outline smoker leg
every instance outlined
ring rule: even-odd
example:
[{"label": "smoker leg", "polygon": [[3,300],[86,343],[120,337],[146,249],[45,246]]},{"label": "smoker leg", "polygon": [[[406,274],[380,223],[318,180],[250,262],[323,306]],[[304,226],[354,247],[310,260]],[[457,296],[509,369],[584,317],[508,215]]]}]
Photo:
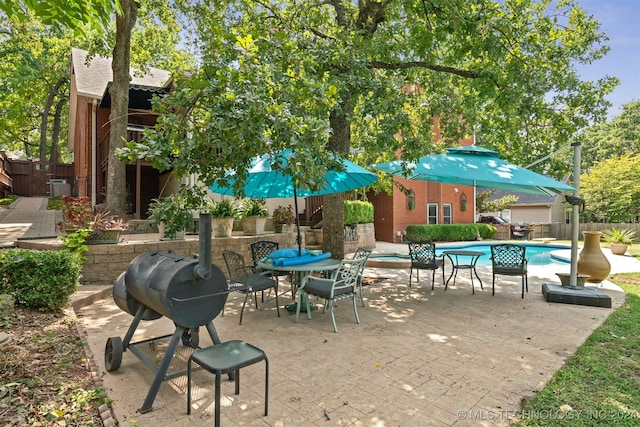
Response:
[{"label": "smoker leg", "polygon": [[123,348],[125,351],[128,347],[137,327],[142,319],[144,313],[147,307],[141,304],[140,304],[135,315],[133,320],[124,338],[123,343]]},{"label": "smoker leg", "polygon": [[218,344],[222,343],[213,324],[213,320],[205,325],[214,344]]},{"label": "smoker leg", "polygon": [[155,376],[142,407],[139,409],[142,414],[151,411],[153,403],[161,385],[164,380],[176,349],[180,341],[185,328],[181,326],[177,326],[177,327],[168,346],[161,363]]}]

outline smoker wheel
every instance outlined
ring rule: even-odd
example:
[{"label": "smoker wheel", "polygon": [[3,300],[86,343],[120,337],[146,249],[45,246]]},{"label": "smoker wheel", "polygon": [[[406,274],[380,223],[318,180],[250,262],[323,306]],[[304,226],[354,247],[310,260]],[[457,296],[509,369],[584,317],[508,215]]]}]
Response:
[{"label": "smoker wheel", "polygon": [[105,367],[107,371],[112,371],[116,370],[120,367],[122,359],[123,351],[123,345],[121,339],[118,337],[110,337],[107,341],[105,348]]}]

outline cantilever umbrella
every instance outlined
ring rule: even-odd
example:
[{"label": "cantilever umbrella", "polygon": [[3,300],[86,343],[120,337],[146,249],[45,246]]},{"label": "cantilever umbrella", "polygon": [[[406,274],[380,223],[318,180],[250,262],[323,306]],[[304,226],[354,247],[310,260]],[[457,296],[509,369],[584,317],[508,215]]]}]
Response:
[{"label": "cantilever umbrella", "polygon": [[[301,239],[297,201],[297,197],[317,196],[344,192],[364,187],[373,183],[377,180],[377,175],[352,162],[345,159],[338,159],[342,166],[342,170],[328,170],[325,176],[326,180],[324,187],[316,191],[301,189],[296,188],[294,179],[280,170],[286,165],[292,152],[289,148],[273,154],[267,154],[253,158],[251,162],[243,188],[245,196],[251,198],[294,198],[298,250],[301,254]],[[223,195],[234,196],[233,185],[235,181],[231,178],[227,187],[215,183],[209,187],[212,192]]]},{"label": "cantilever umbrella", "polygon": [[402,166],[403,162],[399,160],[373,165],[371,167],[391,174],[409,179],[430,181],[497,189],[540,194],[551,195],[574,190],[573,187],[511,163],[500,159],[498,152],[473,145],[449,148],[445,154],[436,154],[421,157],[418,161],[406,163],[411,172],[405,176]]}]

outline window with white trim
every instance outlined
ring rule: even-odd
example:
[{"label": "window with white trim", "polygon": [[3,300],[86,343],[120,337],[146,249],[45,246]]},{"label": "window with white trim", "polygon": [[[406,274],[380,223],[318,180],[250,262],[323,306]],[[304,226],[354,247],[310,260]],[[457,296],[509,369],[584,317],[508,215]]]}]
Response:
[{"label": "window with white trim", "polygon": [[452,205],[450,204],[443,204],[443,224],[452,224]]},{"label": "window with white trim", "polygon": [[429,203],[427,206],[427,223],[430,224],[438,224],[438,204],[433,203]]}]

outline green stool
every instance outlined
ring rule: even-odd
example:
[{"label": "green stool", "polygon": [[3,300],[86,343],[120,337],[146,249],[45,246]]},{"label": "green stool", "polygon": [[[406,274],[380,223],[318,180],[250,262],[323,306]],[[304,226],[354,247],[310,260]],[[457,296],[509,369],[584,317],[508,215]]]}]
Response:
[{"label": "green stool", "polygon": [[235,395],[239,394],[240,390],[240,369],[263,360],[265,361],[265,408],[264,415],[268,416],[268,359],[264,351],[252,345],[240,340],[233,340],[195,350],[192,354],[189,359],[187,371],[188,380],[187,385],[187,414],[191,414],[191,361],[195,362],[207,371],[215,374],[215,426],[220,427],[220,413],[221,379],[222,375],[233,372],[235,375]]}]

